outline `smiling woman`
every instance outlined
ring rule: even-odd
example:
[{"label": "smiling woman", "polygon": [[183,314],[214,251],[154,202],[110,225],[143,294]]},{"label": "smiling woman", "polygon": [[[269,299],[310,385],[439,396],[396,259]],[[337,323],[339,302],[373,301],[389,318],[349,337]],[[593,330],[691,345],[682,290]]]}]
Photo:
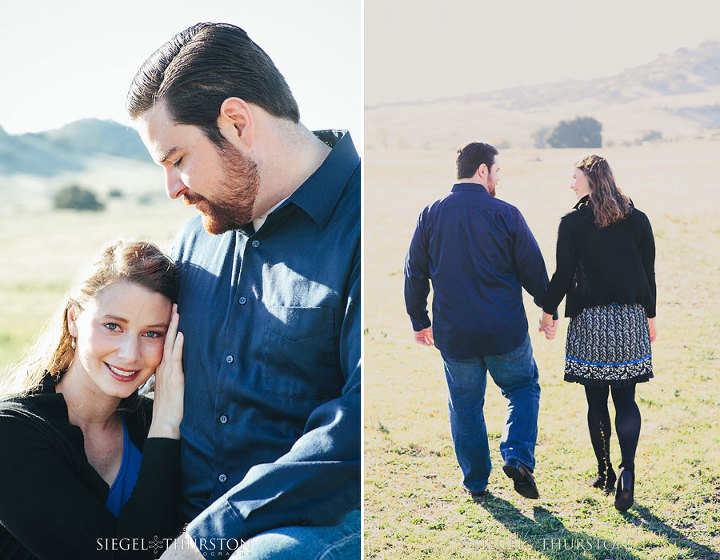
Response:
[{"label": "smiling woman", "polygon": [[[0,405],[0,496],[0,558],[156,558],[150,539],[174,536],[179,484],[179,428],[183,407],[182,334],[177,332],[178,318],[175,305],[177,277],[175,264],[151,243],[119,241],[106,248],[88,276],[70,292],[55,329],[51,329],[4,385]],[[140,395],[138,389],[155,373],[155,401]],[[118,547],[102,544],[132,538],[137,545],[118,556]]]}]

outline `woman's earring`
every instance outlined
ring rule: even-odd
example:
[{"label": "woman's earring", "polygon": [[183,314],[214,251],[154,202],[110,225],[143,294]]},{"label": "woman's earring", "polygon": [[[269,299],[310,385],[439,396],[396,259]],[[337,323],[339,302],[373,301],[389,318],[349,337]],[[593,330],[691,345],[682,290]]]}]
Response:
[{"label": "woman's earring", "polygon": [[76,347],[76,341],[75,337],[73,337],[71,342],[71,346],[74,350]]}]

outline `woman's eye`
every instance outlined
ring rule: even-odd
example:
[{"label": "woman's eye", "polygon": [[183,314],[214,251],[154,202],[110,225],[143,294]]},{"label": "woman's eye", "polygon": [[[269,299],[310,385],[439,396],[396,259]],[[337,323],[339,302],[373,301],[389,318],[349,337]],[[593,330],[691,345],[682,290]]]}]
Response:
[{"label": "woman's eye", "polygon": [[120,328],[118,324],[114,323],[106,323],[104,326],[109,330],[113,332],[119,331]]},{"label": "woman's eye", "polygon": [[145,335],[149,338],[157,339],[155,338],[161,338],[164,336],[163,333],[155,331],[148,331]]},{"label": "woman's eye", "polygon": [[184,158],[182,157],[180,157],[174,164],[173,163],[174,167],[179,167]]}]

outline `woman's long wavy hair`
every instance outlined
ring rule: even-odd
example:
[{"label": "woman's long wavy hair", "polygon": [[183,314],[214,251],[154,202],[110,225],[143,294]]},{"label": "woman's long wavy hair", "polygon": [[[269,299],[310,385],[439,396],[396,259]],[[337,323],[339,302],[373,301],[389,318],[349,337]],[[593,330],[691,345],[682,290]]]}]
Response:
[{"label": "woman's long wavy hair", "polygon": [[165,296],[172,301],[176,301],[178,277],[175,263],[153,244],[145,242],[118,240],[105,248],[98,259],[93,262],[87,274],[83,275],[69,292],[61,307],[23,360],[6,374],[0,382],[0,396],[26,395],[38,389],[46,375],[50,374],[59,376],[68,369],[74,358],[73,338],[68,328],[68,308],[72,305],[77,309],[81,310],[107,287],[118,281],[128,281]]},{"label": "woman's long wavy hair", "polygon": [[631,210],[631,201],[616,185],[613,174],[606,159],[600,156],[593,154],[584,157],[574,164],[575,168],[583,172],[589,181],[591,206],[595,219],[595,223],[602,228],[627,217]]}]

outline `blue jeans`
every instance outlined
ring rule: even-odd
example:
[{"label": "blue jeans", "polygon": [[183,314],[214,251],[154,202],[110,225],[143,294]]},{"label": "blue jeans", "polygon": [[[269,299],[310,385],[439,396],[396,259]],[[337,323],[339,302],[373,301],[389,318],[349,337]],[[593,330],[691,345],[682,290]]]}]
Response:
[{"label": "blue jeans", "polygon": [[361,560],[360,510],[353,510],[336,526],[295,526],[281,527],[263,532],[245,541],[231,556],[231,560],[289,559],[298,560]]},{"label": "blue jeans", "polygon": [[463,473],[465,488],[474,493],[486,490],[491,469],[490,454],[483,411],[486,382],[486,375],[488,371],[504,397],[508,399],[506,419],[499,450],[504,460],[515,459],[534,469],[535,463],[534,452],[537,436],[537,422],[540,393],[537,366],[534,359],[529,334],[524,343],[506,354],[459,361],[444,358],[444,367],[449,393],[449,406],[451,430],[457,459]]}]

